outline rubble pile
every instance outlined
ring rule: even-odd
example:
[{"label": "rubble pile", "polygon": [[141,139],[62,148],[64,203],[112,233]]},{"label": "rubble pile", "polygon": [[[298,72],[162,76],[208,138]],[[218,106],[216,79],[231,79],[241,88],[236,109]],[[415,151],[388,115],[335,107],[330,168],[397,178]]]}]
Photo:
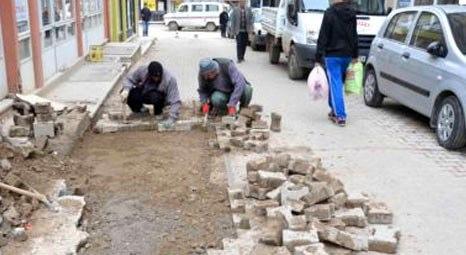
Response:
[{"label": "rubble pile", "polygon": [[281,116],[276,113],[272,113],[272,123],[270,127],[267,121],[263,119],[263,107],[259,105],[252,105],[247,108],[242,108],[237,117],[231,116],[226,116],[222,117],[221,123],[222,124],[216,127],[218,147],[226,152],[230,151],[232,146],[235,147],[253,151],[257,153],[262,153],[268,151],[268,140],[270,137],[270,130],[277,132],[281,131]]},{"label": "rubble pile", "polygon": [[232,210],[236,215],[233,219],[237,228],[244,229],[250,228],[246,206],[250,201],[245,199],[252,199],[253,205],[251,214],[265,220],[266,224],[260,226],[261,235],[258,242],[270,246],[283,246],[287,248],[290,254],[303,255],[320,254],[318,255],[333,254],[329,249],[336,247],[350,251],[373,251],[392,254],[396,253],[400,237],[400,231],[391,225],[393,221],[393,213],[384,202],[377,202],[363,194],[348,194],[345,190],[342,182],[323,168],[320,158],[305,159],[299,158],[292,158],[289,154],[284,153],[263,157],[247,162],[247,173],[248,185],[244,193],[241,189],[228,191]]}]

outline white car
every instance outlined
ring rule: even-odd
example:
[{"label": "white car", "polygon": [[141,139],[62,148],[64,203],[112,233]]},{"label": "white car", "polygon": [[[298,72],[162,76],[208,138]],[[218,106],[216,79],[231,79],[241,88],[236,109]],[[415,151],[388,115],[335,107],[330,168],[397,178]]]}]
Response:
[{"label": "white car", "polygon": [[200,27],[205,28],[210,31],[215,31],[219,25],[219,18],[220,14],[224,9],[228,9],[229,5],[223,3],[213,2],[187,2],[180,5],[175,13],[168,13],[164,15],[164,24],[172,31],[180,30],[185,27],[189,27],[198,28]]}]

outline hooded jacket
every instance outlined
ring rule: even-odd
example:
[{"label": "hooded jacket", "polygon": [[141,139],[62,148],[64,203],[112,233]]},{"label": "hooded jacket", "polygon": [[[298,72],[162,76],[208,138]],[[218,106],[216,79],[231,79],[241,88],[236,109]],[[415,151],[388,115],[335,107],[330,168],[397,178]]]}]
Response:
[{"label": "hooded jacket", "polygon": [[317,46],[316,59],[318,62],[322,62],[322,57],[347,57],[358,58],[358,39],[357,28],[356,13],[354,9],[352,8],[351,3],[343,2],[332,5],[332,6],[327,9],[324,15],[319,35]]}]

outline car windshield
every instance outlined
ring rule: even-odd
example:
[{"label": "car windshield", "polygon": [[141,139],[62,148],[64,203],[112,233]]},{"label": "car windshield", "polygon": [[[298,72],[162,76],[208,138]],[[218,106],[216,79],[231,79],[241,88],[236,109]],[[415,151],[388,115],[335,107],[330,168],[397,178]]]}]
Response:
[{"label": "car windshield", "polygon": [[384,4],[384,0],[353,0],[353,3],[358,14],[367,15],[385,15],[386,13]]},{"label": "car windshield", "polygon": [[448,19],[452,30],[453,36],[459,49],[460,49],[462,53],[466,55],[466,12],[462,13],[456,13],[448,14]]},{"label": "car windshield", "polygon": [[329,0],[303,0],[302,3],[304,8],[303,9],[307,12],[313,11],[317,11],[324,12],[330,5],[330,4]]}]

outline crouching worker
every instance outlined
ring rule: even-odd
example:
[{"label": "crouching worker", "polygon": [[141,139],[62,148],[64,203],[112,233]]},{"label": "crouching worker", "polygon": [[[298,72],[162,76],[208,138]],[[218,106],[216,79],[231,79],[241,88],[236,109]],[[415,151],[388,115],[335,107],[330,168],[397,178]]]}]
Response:
[{"label": "crouching worker", "polygon": [[158,62],[154,61],[148,65],[142,66],[126,77],[123,83],[123,89],[120,95],[123,103],[126,103],[134,113],[145,113],[149,111],[143,104],[153,105],[153,110],[157,120],[162,120],[163,108],[168,105],[170,110],[168,119],[165,120],[161,123],[167,128],[173,127],[177,119],[178,119],[181,103],[179,92],[176,80],[168,71],[163,69],[162,65]]},{"label": "crouching worker", "polygon": [[[209,113],[216,114],[223,114],[227,113],[232,116],[236,115],[239,102],[240,108],[247,107],[251,101],[252,97],[252,87],[246,80],[243,74],[238,69],[232,59],[216,58],[212,59],[208,58],[206,59],[202,59],[199,64],[199,87],[198,91],[202,105],[202,112],[205,114]],[[209,111],[212,107],[212,112]]]}]

